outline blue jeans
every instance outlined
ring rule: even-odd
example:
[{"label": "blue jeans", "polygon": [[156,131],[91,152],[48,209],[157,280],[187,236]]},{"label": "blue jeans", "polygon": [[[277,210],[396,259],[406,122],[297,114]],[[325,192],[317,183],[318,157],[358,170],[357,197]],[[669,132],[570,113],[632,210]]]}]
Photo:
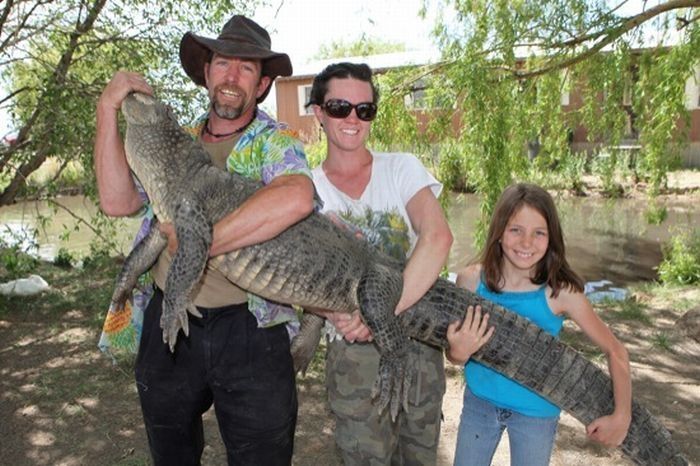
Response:
[{"label": "blue jeans", "polygon": [[284,324],[269,328],[258,328],[256,318],[249,312],[247,303],[212,309],[199,308],[203,318],[189,316],[189,337],[179,334],[173,354],[163,342],[160,324],[162,292],[157,289],[145,312],[143,331],[135,369],[136,381],[153,462],[157,466],[199,466],[204,444],[202,416],[213,404],[230,465],[260,465],[288,466],[291,462],[297,411],[295,377],[289,346],[289,338]]},{"label": "blue jeans", "polygon": [[545,466],[549,463],[557,427],[559,416],[541,418],[528,416],[506,409],[499,408],[489,402],[475,396],[469,389],[465,386],[463,408],[460,420],[454,464],[456,466],[485,466],[490,465],[497,446],[500,441],[503,432],[507,427],[510,446],[511,466]]}]

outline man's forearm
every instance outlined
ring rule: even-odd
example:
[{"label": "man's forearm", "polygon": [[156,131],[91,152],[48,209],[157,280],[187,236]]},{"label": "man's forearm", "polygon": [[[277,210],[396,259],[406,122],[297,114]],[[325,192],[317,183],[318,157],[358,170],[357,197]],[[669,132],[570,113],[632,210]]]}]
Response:
[{"label": "man's forearm", "polygon": [[117,126],[117,114],[115,110],[98,105],[97,116],[96,134],[94,148],[94,159],[100,205],[105,214],[112,216],[125,216],[134,213],[142,206],[143,202],[139,196],[134,183],[127,163],[123,145]]},{"label": "man's forearm", "polygon": [[313,209],[313,185],[310,179],[303,175],[285,175],[277,178],[258,191],[233,212],[229,214],[214,225],[213,243],[210,249],[210,256],[214,256],[244,247],[266,241],[276,236],[289,227],[309,215]]}]

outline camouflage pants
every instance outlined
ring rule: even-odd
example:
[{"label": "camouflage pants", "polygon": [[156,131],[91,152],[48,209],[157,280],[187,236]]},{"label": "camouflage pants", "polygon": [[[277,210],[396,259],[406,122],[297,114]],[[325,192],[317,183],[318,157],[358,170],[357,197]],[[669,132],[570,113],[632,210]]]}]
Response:
[{"label": "camouflage pants", "polygon": [[410,355],[417,372],[409,391],[409,413],[402,410],[394,423],[387,409],[379,416],[377,406],[371,398],[371,390],[378,373],[379,354],[374,344],[348,343],[343,339],[328,343],[326,366],[326,382],[331,410],[336,420],[335,439],[345,465],[382,465],[419,466],[434,465],[436,461],[441,418],[442,399],[445,392],[444,361],[442,351],[414,341],[410,342]]}]

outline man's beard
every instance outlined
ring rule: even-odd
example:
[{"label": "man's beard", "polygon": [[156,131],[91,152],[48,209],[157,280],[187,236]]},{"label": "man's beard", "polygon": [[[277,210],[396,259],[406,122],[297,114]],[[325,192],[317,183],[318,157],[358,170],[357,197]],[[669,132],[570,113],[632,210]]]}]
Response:
[{"label": "man's beard", "polygon": [[247,97],[245,93],[242,89],[238,88],[236,90],[241,96],[241,103],[237,105],[225,104],[220,103],[217,99],[218,92],[215,91],[213,96],[210,97],[210,101],[214,112],[219,118],[230,120],[234,120],[238,118],[242,115]]},{"label": "man's beard", "polygon": [[215,100],[211,103],[215,114],[219,117],[223,119],[234,120],[241,116],[243,112],[243,104],[236,106],[222,104]]}]

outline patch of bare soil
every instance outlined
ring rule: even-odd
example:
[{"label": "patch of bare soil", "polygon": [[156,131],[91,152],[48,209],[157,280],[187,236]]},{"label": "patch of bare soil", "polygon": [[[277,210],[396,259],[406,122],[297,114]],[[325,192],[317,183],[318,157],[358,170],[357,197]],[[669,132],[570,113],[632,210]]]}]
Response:
[{"label": "patch of bare soil", "polygon": [[[4,299],[0,316],[0,456],[4,465],[149,465],[147,445],[129,362],[113,365],[96,347],[95,317],[78,308],[57,313],[35,311],[31,301]],[[636,296],[648,322],[618,318],[616,309],[602,310],[603,315],[631,353],[635,395],[672,431],[675,440],[691,462],[700,462],[700,444],[696,441],[700,427],[700,344],[682,335],[674,325],[681,312],[669,306],[667,299],[642,294]],[[341,465],[333,441],[334,424],[328,409],[323,381],[322,363],[320,354],[314,368],[298,382],[300,408],[293,464],[300,466]],[[618,451],[607,450],[586,440],[583,426],[565,413],[561,419],[552,465],[631,465]],[[444,420],[439,449],[439,465],[451,465],[462,401],[462,377],[459,368],[449,367],[447,392],[443,402]],[[225,454],[219,438],[215,419],[211,411],[205,415],[207,445],[202,462],[208,465],[225,465]],[[567,328],[567,341],[585,352],[592,350],[581,336]],[[496,465],[509,465],[507,441],[502,441],[494,461]],[[680,298],[686,303],[700,303],[700,290],[689,289]],[[41,299],[59,300],[62,290],[55,290]],[[674,302],[678,302],[678,293],[674,293]]]},{"label": "patch of bare soil", "polygon": [[[112,272],[105,278],[86,275],[48,278],[53,290],[37,298],[0,298],[0,463],[17,466],[148,465],[149,457],[130,361],[114,364],[96,348],[101,318],[111,293]],[[636,311],[608,305],[600,309],[602,316],[628,348],[631,359],[634,395],[672,431],[674,440],[691,463],[700,463],[700,444],[697,440],[700,420],[700,344],[684,335],[675,323],[687,309],[700,307],[700,291],[697,287],[666,293],[636,291]],[[341,465],[333,440],[334,423],[328,409],[323,379],[322,356],[318,355],[315,365],[307,376],[298,378],[299,412],[293,464],[299,466]],[[632,464],[616,450],[608,450],[586,440],[584,426],[566,414],[562,414],[552,461],[553,466],[575,465],[600,466]],[[462,402],[462,377],[459,368],[449,367],[447,392],[443,402],[444,421],[439,446],[439,466],[451,465]],[[212,410],[205,414],[205,435],[208,443],[204,451],[203,465],[222,465],[227,463]],[[681,176],[673,174],[668,185],[696,197],[700,192],[700,171],[685,171]],[[564,339],[603,365],[604,361],[580,335],[567,326]],[[509,465],[508,446],[505,436],[494,458],[494,465]]]},{"label": "patch of bare soil", "polygon": [[[669,300],[662,297],[646,296],[640,292],[634,296],[644,318],[621,318],[622,309],[612,307],[599,309],[603,317],[630,352],[634,394],[672,433],[674,440],[691,464],[700,463],[700,444],[696,441],[700,422],[700,343],[684,336],[680,329],[675,328],[676,320],[686,311],[670,307]],[[309,384],[302,382],[300,416],[294,464],[307,466],[320,465],[342,465],[340,458],[333,452],[332,425],[320,377]],[[551,466],[588,466],[633,465],[619,450],[609,450],[587,439],[584,425],[564,412],[560,420]],[[447,363],[448,384],[443,403],[444,421],[441,432],[438,461],[439,466],[452,465],[464,387],[461,369]],[[585,353],[602,367],[606,366],[604,358],[594,352],[588,340],[567,321],[564,340]],[[690,289],[678,293],[672,300],[700,309],[700,289]],[[494,466],[506,466],[510,464],[509,449],[506,432],[497,450],[493,462]],[[308,435],[314,437],[309,444]]]}]

